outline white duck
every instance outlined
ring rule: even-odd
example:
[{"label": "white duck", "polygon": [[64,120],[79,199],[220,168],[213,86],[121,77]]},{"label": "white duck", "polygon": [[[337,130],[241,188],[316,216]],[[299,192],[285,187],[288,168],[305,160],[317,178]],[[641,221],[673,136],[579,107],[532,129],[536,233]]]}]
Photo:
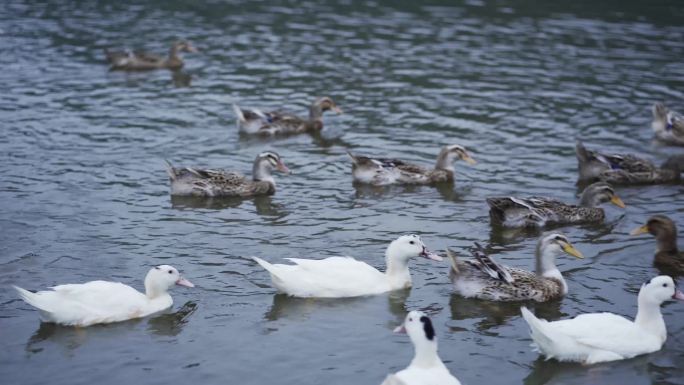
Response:
[{"label": "white duck", "polygon": [[33,293],[19,287],[14,286],[24,301],[39,309],[41,321],[76,326],[88,326],[96,324],[117,322],[146,316],[171,307],[173,302],[168,290],[175,285],[194,287],[192,283],[181,276],[177,269],[168,265],[161,265],[151,269],[145,277],[145,293],[140,292],[129,286],[118,282],[102,281],[93,281],[82,284],[67,284],[51,287],[52,291],[41,291]]},{"label": "white duck", "polygon": [[525,307],[521,307],[523,317],[531,329],[531,336],[534,341],[533,346],[549,359],[554,358],[560,361],[571,361],[589,364],[626,359],[660,350],[667,337],[666,327],[659,306],[665,301],[671,299],[684,300],[684,294],[676,288],[673,279],[668,276],[658,276],[643,284],[638,296],[638,311],[634,321],[612,313],[595,313],[583,314],[571,319],[550,322],[538,319]]},{"label": "white duck", "polygon": [[408,314],[402,326],[396,328],[393,332],[407,333],[412,341],[415,351],[414,357],[408,367],[396,373],[390,375],[385,379],[381,385],[460,385],[461,383],[448,370],[438,355],[438,347],[434,329],[430,319],[423,313],[419,311],[411,311]]},{"label": "white duck", "polygon": [[296,265],[272,264],[254,256],[255,261],[270,273],[273,285],[280,291],[296,297],[341,298],[378,294],[411,286],[411,278],[408,266],[409,258],[419,256],[438,261],[443,259],[437,255],[430,253],[418,235],[404,235],[392,242],[388,247],[385,254],[387,267],[386,272],[381,272],[364,262],[358,261],[350,257],[333,257],[317,260],[286,258]]}]

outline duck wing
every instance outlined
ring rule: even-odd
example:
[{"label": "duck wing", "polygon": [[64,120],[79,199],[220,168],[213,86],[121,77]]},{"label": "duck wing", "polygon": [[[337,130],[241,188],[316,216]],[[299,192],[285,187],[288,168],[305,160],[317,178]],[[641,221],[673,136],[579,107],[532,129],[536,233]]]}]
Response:
[{"label": "duck wing", "polygon": [[509,284],[514,282],[514,279],[505,266],[499,264],[492,258],[484,253],[482,247],[477,243],[475,243],[477,249],[472,251],[475,260],[470,260],[466,261],[474,267],[488,275],[490,277]]},{"label": "duck wing", "polygon": [[549,221],[554,221],[558,219],[558,213],[567,209],[569,206],[561,201],[550,198],[544,197],[516,198],[518,197],[493,197],[485,199],[490,207],[490,213],[493,218],[507,226],[540,226]]}]

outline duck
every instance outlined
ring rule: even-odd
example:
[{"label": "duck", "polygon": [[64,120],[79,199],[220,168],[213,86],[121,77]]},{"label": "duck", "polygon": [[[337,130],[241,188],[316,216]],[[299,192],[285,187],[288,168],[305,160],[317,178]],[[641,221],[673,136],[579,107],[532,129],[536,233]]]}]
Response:
[{"label": "duck", "polygon": [[394,184],[419,184],[423,185],[447,182],[453,182],[455,171],[453,161],[462,160],[471,165],[475,165],[476,161],[469,154],[464,147],[457,144],[443,146],[437,157],[435,167],[431,169],[409,163],[396,159],[389,159],[377,158],[355,155],[348,153],[352,161],[352,174],[354,182],[379,186]]},{"label": "duck", "polygon": [[342,115],[342,111],[330,97],[321,97],[314,100],[309,109],[309,118],[304,118],[291,114],[280,111],[264,112],[258,109],[243,109],[233,103],[233,109],[237,118],[236,122],[239,132],[246,134],[255,134],[267,136],[281,134],[285,135],[292,134],[320,132],[323,128],[323,114],[327,111],[332,111]]},{"label": "duck", "polygon": [[248,197],[274,194],[276,190],[276,184],[272,174],[273,169],[289,175],[290,171],[276,152],[272,151],[266,151],[257,155],[253,164],[252,180],[248,180],[245,176],[237,172],[224,170],[210,169],[201,169],[188,167],[176,168],[168,161],[166,170],[171,182],[171,195],[176,196],[223,197]]},{"label": "duck", "polygon": [[159,265],[150,269],[144,280],[145,292],[142,293],[131,287],[122,283],[98,280],[80,284],[65,284],[52,287],[48,290],[33,293],[18,286],[14,286],[20,297],[28,304],[38,309],[41,321],[69,326],[87,327],[92,325],[119,322],[144,317],[171,307],[174,302],[168,291],[175,285],[190,287],[195,287],[192,283],[183,277],[176,268],[168,265]]},{"label": "duck", "polygon": [[516,227],[539,228],[549,225],[562,225],[584,223],[601,223],[605,217],[604,209],[596,206],[609,202],[621,208],[625,207],[624,203],[616,194],[614,190],[609,184],[602,182],[596,182],[586,187],[581,194],[578,206],[567,204],[561,201],[545,197],[518,198],[514,197],[490,197],[485,200],[490,208],[490,216],[493,222],[501,223],[505,227]]},{"label": "duck", "polygon": [[502,265],[484,253],[480,245],[476,243],[477,249],[473,251],[474,259],[459,260],[448,248],[447,253],[451,261],[451,267],[449,276],[454,286],[455,292],[466,298],[475,298],[493,301],[516,301],[533,300],[539,302],[543,302],[564,297],[568,292],[568,286],[561,273],[556,266],[555,261],[557,256],[564,253],[580,259],[585,258],[570,242],[566,236],[560,233],[554,232],[540,237],[538,241],[535,254],[536,266],[535,272]]},{"label": "duck", "polygon": [[414,347],[414,357],[409,366],[402,370],[393,374],[388,375],[381,385],[461,385],[460,381],[452,375],[441,359],[438,354],[438,347],[436,334],[431,319],[424,313],[420,311],[412,311],[407,314],[402,325],[394,329],[394,333],[403,333],[408,335]]},{"label": "duck", "polygon": [[642,285],[638,295],[638,311],[634,321],[610,312],[581,314],[574,318],[550,322],[537,317],[525,307],[521,308],[522,316],[529,326],[534,348],[548,359],[554,358],[559,361],[580,362],[586,365],[626,359],[660,350],[667,339],[666,326],[660,310],[661,303],[671,299],[684,301],[684,294],[676,288],[675,283],[670,276],[662,275],[653,278]]},{"label": "duck", "polygon": [[656,184],[672,183],[680,181],[680,171],[675,163],[671,168],[670,163],[666,161],[664,165],[659,167],[649,160],[630,154],[616,154],[608,155],[586,149],[581,141],[576,141],[576,154],[578,161],[580,182],[590,182],[600,180],[615,185]]},{"label": "duck", "polygon": [[667,144],[680,145],[680,146],[684,145],[684,116],[676,112],[670,110],[662,103],[655,103],[652,108],[653,119],[651,125],[657,139]]},{"label": "duck", "polygon": [[143,52],[135,52],[130,50],[116,51],[105,49],[105,55],[111,66],[110,70],[139,71],[161,69],[167,69],[176,70],[180,69],[184,66],[184,62],[180,55],[181,52],[195,53],[197,50],[189,41],[175,41],[171,46],[167,57],[160,56]]},{"label": "duck", "polygon": [[678,250],[677,243],[677,229],[675,223],[668,217],[664,215],[655,215],[650,217],[646,223],[630,232],[632,236],[648,233],[656,237],[657,245],[654,261],[654,264],[678,275],[684,275],[684,253]]},{"label": "duck", "polygon": [[270,274],[273,286],[282,292],[294,297],[315,298],[341,298],[374,295],[411,287],[412,282],[408,264],[410,258],[418,256],[437,261],[442,261],[441,257],[429,251],[419,236],[414,234],[400,236],[389,244],[386,250],[385,257],[387,267],[384,273],[366,263],[350,257],[331,257],[319,260],[287,258],[294,265],[278,264],[272,264],[258,257],[252,259]]}]

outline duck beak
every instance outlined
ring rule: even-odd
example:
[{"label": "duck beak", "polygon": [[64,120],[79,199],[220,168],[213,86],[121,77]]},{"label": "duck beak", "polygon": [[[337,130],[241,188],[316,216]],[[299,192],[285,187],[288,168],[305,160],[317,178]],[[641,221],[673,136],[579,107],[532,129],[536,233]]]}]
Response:
[{"label": "duck beak", "polygon": [[393,330],[394,333],[407,334],[405,326],[403,324],[397,327]]},{"label": "duck beak", "polygon": [[188,280],[182,277],[181,277],[176,281],[176,285],[192,288],[196,286]]},{"label": "duck beak", "polygon": [[570,255],[571,255],[579,259],[583,259],[584,258],[583,254],[579,251],[572,245],[569,243],[563,243],[562,246],[563,251]]},{"label": "duck beak", "polygon": [[684,301],[684,293],[681,291],[677,289],[675,289],[675,292],[672,297],[673,299],[681,301]]},{"label": "duck beak", "polygon": [[199,52],[197,48],[194,46],[190,44],[189,43],[186,47],[187,51],[191,53],[194,53]]},{"label": "duck beak", "polygon": [[624,203],[617,195],[613,195],[610,202],[615,205],[619,207],[624,209],[625,208],[625,204]]},{"label": "duck beak", "polygon": [[467,163],[470,165],[475,165],[477,163],[471,156],[466,154],[462,159]]},{"label": "duck beak", "polygon": [[335,106],[333,108],[332,106],[332,110],[336,113],[339,114],[343,114],[342,108],[341,110],[339,107]]},{"label": "duck beak", "polygon": [[276,166],[277,170],[286,174],[291,174],[291,172],[287,166],[281,161],[278,161],[277,165]]},{"label": "duck beak", "polygon": [[649,232],[648,225],[645,225],[641,226],[632,230],[629,234],[633,236],[647,233]]},{"label": "duck beak", "polygon": [[431,252],[424,246],[422,251],[419,255],[422,257],[432,260],[437,261],[442,261],[443,259],[442,257],[436,254]]}]

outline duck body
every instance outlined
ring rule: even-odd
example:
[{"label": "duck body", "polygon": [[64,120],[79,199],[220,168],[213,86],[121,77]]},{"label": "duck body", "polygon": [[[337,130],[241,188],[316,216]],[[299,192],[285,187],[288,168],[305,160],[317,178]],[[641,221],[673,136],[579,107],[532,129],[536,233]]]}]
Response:
[{"label": "duck body", "polygon": [[643,285],[639,293],[638,302],[638,312],[634,321],[612,313],[594,313],[580,315],[572,319],[549,322],[538,318],[525,307],[521,309],[523,317],[528,324],[535,348],[548,359],[554,358],[560,361],[569,361],[590,364],[626,359],[660,350],[667,337],[666,327],[660,309],[662,302],[671,299],[684,300],[684,294],[677,290],[671,276],[658,276]]},{"label": "duck body", "polygon": [[184,67],[184,62],[180,56],[180,52],[196,52],[196,49],[188,42],[180,41],[174,43],[171,47],[167,57],[160,56],[139,51],[135,52],[130,50],[116,51],[105,49],[105,55],[111,66],[110,70],[135,71],[145,71],[159,69],[167,69],[176,70]]},{"label": "duck body", "polygon": [[610,186],[602,182],[598,182],[589,186],[584,190],[580,199],[580,205],[571,205],[555,199],[544,197],[519,198],[513,197],[492,197],[485,199],[490,208],[490,216],[492,221],[500,223],[506,227],[517,227],[540,228],[549,225],[561,225],[585,223],[601,223],[606,217],[603,209],[595,206],[605,202],[610,202],[623,208],[624,204],[617,196]]},{"label": "duck body", "polygon": [[263,195],[273,195],[276,190],[276,183],[270,172],[274,169],[286,173],[290,173],[277,153],[268,151],[258,155],[255,160],[253,168],[253,179],[249,180],[244,175],[233,171],[209,169],[200,169],[188,167],[176,168],[167,161],[167,171],[171,184],[171,195],[180,196],[219,197],[247,197]]},{"label": "duck body", "polygon": [[168,292],[168,288],[174,284],[192,287],[191,283],[181,277],[175,268],[167,265],[162,265],[150,270],[145,280],[146,293],[142,293],[129,286],[121,283],[97,280],[81,284],[68,284],[55,286],[50,290],[33,293],[15,286],[16,290],[24,301],[38,309],[42,321],[74,326],[88,326],[96,324],[117,322],[144,317],[171,307],[174,302]]},{"label": "duck body", "polygon": [[657,139],[665,143],[675,145],[684,146],[684,116],[676,112],[669,110],[663,103],[655,103],[652,109],[653,116],[652,127],[653,130]]},{"label": "duck body", "polygon": [[404,333],[408,334],[414,346],[414,357],[409,366],[402,370],[388,376],[381,385],[461,385],[460,381],[452,375],[439,356],[436,336],[431,320],[423,312],[417,311],[411,311],[407,315],[403,325],[395,329],[395,333]]},{"label": "duck body", "polygon": [[429,252],[417,235],[406,235],[399,238],[391,243],[386,252],[387,269],[384,273],[365,263],[349,257],[332,257],[320,260],[300,259],[287,258],[295,265],[272,264],[255,257],[255,261],[270,274],[273,286],[282,292],[292,296],[301,297],[336,298],[353,297],[378,294],[390,291],[411,287],[411,279],[408,267],[408,259],[415,256],[422,256],[430,259],[441,260],[441,258]]},{"label": "duck body", "polygon": [[579,180],[588,182],[600,180],[615,185],[660,184],[678,182],[680,179],[680,171],[676,169],[664,168],[655,166],[651,161],[631,154],[614,154],[608,155],[586,149],[580,141],[576,142],[576,154],[579,166]]},{"label": "duck body", "polygon": [[468,298],[475,298],[494,301],[518,301],[531,300],[542,302],[560,298],[567,294],[568,289],[566,282],[555,264],[555,256],[564,252],[579,258],[584,258],[570,243],[564,235],[558,233],[544,234],[538,241],[536,253],[536,272],[502,265],[483,253],[480,247],[473,253],[475,258],[470,260],[457,259],[451,252],[447,251],[452,263],[449,276],[454,286],[454,291],[461,296]]},{"label": "duck body", "polygon": [[455,170],[452,163],[457,159],[462,159],[472,165],[474,161],[463,147],[458,145],[450,145],[443,148],[438,156],[435,168],[430,169],[396,159],[377,158],[355,155],[348,153],[352,160],[352,175],[354,182],[379,186],[395,184],[422,185],[449,182],[453,182]]},{"label": "duck body", "polygon": [[302,118],[296,115],[281,111],[263,112],[257,109],[243,109],[236,105],[232,105],[237,118],[237,125],[239,132],[246,134],[254,134],[267,136],[278,135],[285,135],[317,132],[323,129],[323,112],[331,110],[340,114],[342,112],[329,97],[324,97],[315,100],[310,107],[309,118]]}]

